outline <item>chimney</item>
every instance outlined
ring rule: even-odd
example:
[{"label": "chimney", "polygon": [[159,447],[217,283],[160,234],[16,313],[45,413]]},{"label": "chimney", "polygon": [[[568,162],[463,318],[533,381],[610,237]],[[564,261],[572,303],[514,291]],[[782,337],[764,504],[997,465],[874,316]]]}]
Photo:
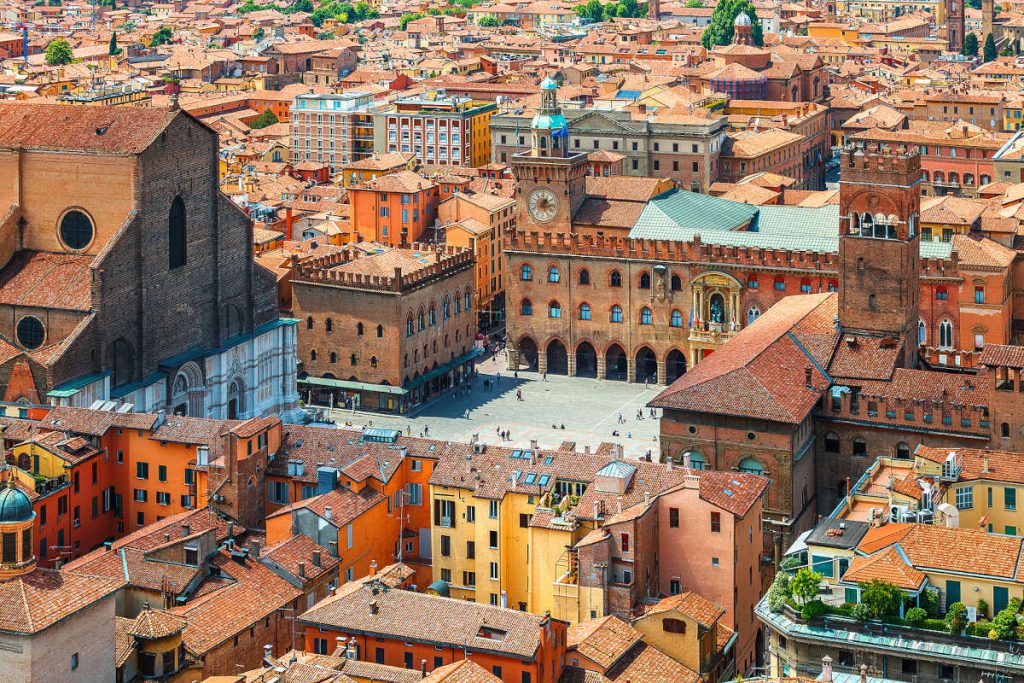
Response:
[{"label": "chimney", "polygon": [[692,457],[690,451],[688,451],[683,454],[683,460],[682,464],[685,469],[690,469],[692,466]]},{"label": "chimney", "polygon": [[314,550],[312,554],[312,562],[315,567],[320,567],[322,562],[322,556],[320,550]]},{"label": "chimney", "polygon": [[186,537],[191,535],[191,526],[188,524],[181,524],[181,536]]},{"label": "chimney", "polygon": [[990,473],[990,462],[988,456],[983,457],[982,473]]},{"label": "chimney", "polygon": [[374,577],[372,576],[376,576],[377,564],[376,560],[371,560],[369,567],[369,576]]},{"label": "chimney", "polygon": [[264,644],[264,655],[265,659],[269,660],[272,656],[272,644]]},{"label": "chimney", "polygon": [[[671,472],[672,472],[674,468],[674,464],[673,461],[670,456],[666,461],[666,471]],[[684,461],[685,463],[685,458]]]},{"label": "chimney", "polygon": [[331,520],[332,516],[332,510],[331,506],[326,506],[324,511],[324,515],[325,519],[330,520]]},{"label": "chimney", "polygon": [[535,450],[539,448],[538,440],[532,438],[530,442],[531,448]]},{"label": "chimney", "polygon": [[593,500],[593,515],[595,519],[599,518],[601,515],[601,501],[597,500]]},{"label": "chimney", "polygon": [[254,540],[249,543],[250,556],[254,558],[259,558],[260,556],[261,549],[259,541]]},{"label": "chimney", "polygon": [[165,542],[169,542],[171,539],[171,535],[169,532],[165,532],[164,536],[164,540]]},{"label": "chimney", "polygon": [[305,571],[306,566],[305,562],[300,561],[298,564],[298,573],[300,578],[305,578],[306,574],[306,569]]},{"label": "chimney", "polygon": [[227,526],[227,536],[229,540],[234,539],[234,526],[232,521],[228,521]]},{"label": "chimney", "polygon": [[421,668],[420,672],[422,677],[426,677],[427,673],[427,661],[424,657],[424,659],[421,659]]},{"label": "chimney", "polygon": [[807,388],[813,388],[812,379],[813,381],[813,374],[812,367],[809,365],[804,367],[805,375],[805,384]]},{"label": "chimney", "polygon": [[832,659],[826,654],[822,659],[822,672],[819,680],[825,683],[831,683],[832,679]]},{"label": "chimney", "polygon": [[378,604],[376,600],[371,600],[369,604],[371,614],[378,615],[379,608]]},{"label": "chimney", "polygon": [[645,491],[644,494],[644,501],[645,507],[649,507],[651,500],[651,495],[649,491]]},{"label": "chimney", "polygon": [[617,514],[621,514],[622,510],[622,497],[617,495],[616,500],[616,506]]}]

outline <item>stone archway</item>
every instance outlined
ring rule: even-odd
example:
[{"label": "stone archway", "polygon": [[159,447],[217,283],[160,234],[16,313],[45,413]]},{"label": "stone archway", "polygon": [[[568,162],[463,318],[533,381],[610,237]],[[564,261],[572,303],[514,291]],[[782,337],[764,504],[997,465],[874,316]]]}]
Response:
[{"label": "stone archway", "polygon": [[658,375],[658,365],[656,356],[652,350],[647,346],[643,346],[636,352],[635,359],[635,381],[639,383],[648,382],[657,383]]},{"label": "stone archway", "polygon": [[553,339],[548,344],[546,350],[546,372],[549,374],[568,375],[568,354],[565,346],[559,339]]},{"label": "stone archway", "polygon": [[681,377],[687,371],[686,355],[677,349],[673,349],[666,355],[666,384],[671,384]]},{"label": "stone archway", "polygon": [[538,368],[538,350],[536,342],[531,337],[524,337],[519,342],[517,346],[517,367],[513,369],[536,371]]},{"label": "stone archway", "polygon": [[575,375],[579,377],[586,377],[597,378],[597,354],[595,349],[591,343],[584,341],[577,346],[575,353]]},{"label": "stone archway", "polygon": [[171,391],[168,412],[172,414],[196,417],[205,417],[205,399],[206,389],[201,368],[194,362],[188,362],[180,368],[171,385]]},{"label": "stone archway", "polygon": [[628,360],[624,350],[619,344],[614,343],[608,347],[605,354],[606,368],[606,379],[621,381],[628,381]]}]

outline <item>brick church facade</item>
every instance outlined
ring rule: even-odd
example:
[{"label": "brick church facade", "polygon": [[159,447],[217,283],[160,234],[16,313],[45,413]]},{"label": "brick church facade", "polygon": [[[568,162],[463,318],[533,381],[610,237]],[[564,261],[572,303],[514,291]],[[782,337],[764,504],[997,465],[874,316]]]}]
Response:
[{"label": "brick church facade", "polygon": [[[530,211],[537,178],[551,178],[544,186],[559,202],[585,213],[592,197],[563,200],[579,190],[561,170],[572,162],[561,158],[549,164],[539,149],[511,160],[520,185],[518,230],[506,236],[509,366],[610,379],[672,383],[651,405],[664,409],[660,456],[695,468],[755,472],[773,479],[765,506],[766,529],[780,542],[813,525],[816,514],[830,509],[875,456],[911,457],[916,445],[1024,447],[1019,395],[1024,359],[1012,346],[1014,251],[975,234],[943,244],[920,241],[920,159],[914,151],[863,148],[844,151],[839,202],[818,207],[754,207],[682,191],[653,198],[629,228],[600,227],[591,215],[583,226],[568,213]],[[605,212],[621,211],[613,201],[602,200]]]},{"label": "brick church facade", "polygon": [[0,222],[0,336],[0,381],[6,402],[87,406],[97,401],[114,401],[141,410],[220,418],[240,418],[271,413],[294,414],[298,399],[295,384],[295,324],[277,317],[275,277],[253,262],[251,221],[218,190],[217,134],[180,110],[20,104],[0,104],[0,198],[6,211]]}]

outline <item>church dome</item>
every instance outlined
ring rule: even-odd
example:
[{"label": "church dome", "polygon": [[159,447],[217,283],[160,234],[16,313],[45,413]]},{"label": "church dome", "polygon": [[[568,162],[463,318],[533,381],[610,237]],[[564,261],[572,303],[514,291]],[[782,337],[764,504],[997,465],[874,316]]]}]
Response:
[{"label": "church dome", "polygon": [[740,12],[737,16],[734,22],[734,26],[751,26],[752,22],[749,16],[744,12]]},{"label": "church dome", "polygon": [[33,518],[34,514],[31,501],[26,494],[9,483],[0,490],[0,524],[9,524],[25,522]]},{"label": "church dome", "polygon": [[548,76],[542,82],[540,86],[542,90],[556,90],[558,86],[555,80]]}]

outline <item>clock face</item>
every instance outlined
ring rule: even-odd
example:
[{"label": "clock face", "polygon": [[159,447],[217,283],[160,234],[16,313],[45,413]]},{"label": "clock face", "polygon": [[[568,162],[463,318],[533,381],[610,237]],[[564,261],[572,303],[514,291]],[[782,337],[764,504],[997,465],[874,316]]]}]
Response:
[{"label": "clock face", "polygon": [[531,215],[534,219],[540,222],[548,222],[554,219],[556,215],[558,207],[558,200],[554,192],[549,189],[543,188],[537,188],[529,195],[528,202],[528,208]]}]

